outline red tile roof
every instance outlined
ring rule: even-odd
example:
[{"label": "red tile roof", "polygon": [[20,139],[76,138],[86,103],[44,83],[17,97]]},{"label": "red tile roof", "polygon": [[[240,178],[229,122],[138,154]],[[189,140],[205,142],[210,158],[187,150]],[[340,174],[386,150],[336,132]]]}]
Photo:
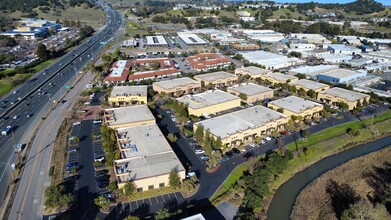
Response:
[{"label": "red tile roof", "polygon": [[120,76],[112,76],[114,70],[115,71],[118,67],[119,69],[118,63],[119,61],[115,62],[110,70],[110,73],[105,79],[106,82],[119,82],[126,81],[126,80],[128,76],[129,70],[131,65],[131,61],[127,60],[129,61],[126,61],[125,67],[124,67]]},{"label": "red tile roof", "polygon": [[226,57],[220,54],[216,53],[203,53],[201,54],[195,54],[197,55],[187,57],[186,59],[189,63],[192,68],[195,69],[203,69],[213,65],[216,65],[225,63],[229,63],[232,61]]}]

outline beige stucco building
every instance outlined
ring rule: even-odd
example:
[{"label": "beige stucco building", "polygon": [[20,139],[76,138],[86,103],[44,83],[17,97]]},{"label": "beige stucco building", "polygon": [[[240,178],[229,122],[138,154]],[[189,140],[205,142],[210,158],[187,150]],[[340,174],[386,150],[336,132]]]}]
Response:
[{"label": "beige stucco building", "polygon": [[281,109],[283,110],[283,114],[290,116],[294,115],[295,116],[300,116],[304,119],[310,119],[316,117],[318,117],[320,112],[324,109],[323,105],[312,101],[294,96],[291,96],[284,98],[273,101],[268,103],[268,107],[270,107],[274,109],[275,110]]},{"label": "beige stucco building", "polygon": [[161,188],[169,186],[169,174],[171,170],[176,170],[181,180],[185,178],[185,169],[160,130],[156,124],[146,125],[121,128],[116,129],[117,140],[121,156],[121,159],[115,160],[114,163],[114,170],[117,180],[118,188],[122,188],[127,181],[133,181],[138,192],[153,189]]},{"label": "beige stucco building", "polygon": [[357,107],[358,100],[362,104],[364,100],[365,99],[369,104],[370,96],[368,95],[357,92],[337,87],[335,87],[328,90],[323,91],[319,93],[318,94],[317,99],[322,102],[326,104],[332,105],[336,105],[340,102],[345,102],[348,106],[348,110],[352,110]]},{"label": "beige stucco building", "polygon": [[284,129],[284,125],[287,124],[290,118],[287,116],[278,112],[262,106],[256,106],[252,107],[202,121],[198,122],[194,124],[194,131],[198,126],[202,126],[204,130],[208,130],[212,136],[220,138],[227,147],[232,147],[240,145],[242,143],[252,142],[256,137],[271,134],[271,132]]},{"label": "beige stucco building", "polygon": [[169,174],[172,170],[176,170],[181,180],[185,178],[185,169],[160,130],[156,124],[155,119],[151,112],[146,105],[132,106],[108,109],[105,110],[104,121],[109,127],[115,130],[118,147],[120,154],[120,159],[114,161],[114,171],[119,189],[123,187],[127,181],[132,181],[136,185],[137,191],[143,191],[151,189],[155,189],[169,186]]},{"label": "beige stucco building", "polygon": [[272,71],[270,70],[265,69],[254,66],[247,66],[249,67],[244,67],[236,69],[235,71],[235,75],[241,76],[250,75],[250,78],[253,79],[259,78],[264,75],[267,74],[272,73]]},{"label": "beige stucco building", "polygon": [[262,86],[252,83],[243,83],[239,85],[235,85],[231,87],[227,88],[227,92],[234,95],[238,96],[241,94],[245,94],[248,98],[244,100],[241,100],[247,103],[253,103],[259,101],[263,101],[263,100],[272,98],[274,94],[274,90],[267,87]]},{"label": "beige stucco building", "polygon": [[147,104],[147,99],[148,87],[143,85],[141,86],[115,86],[113,87],[109,97],[108,96],[108,101],[110,105],[114,107],[134,105]]},{"label": "beige stucco building", "polygon": [[237,83],[238,79],[238,76],[229,73],[224,71],[219,71],[217,72],[210,73],[204,74],[202,74],[194,76],[194,79],[200,82],[200,83],[204,82],[205,86],[212,85],[216,87],[220,87],[229,86]]},{"label": "beige stucco building", "polygon": [[203,93],[192,95],[187,95],[177,99],[178,101],[183,103],[188,106],[188,112],[190,115],[194,115],[198,117],[203,115],[205,116],[217,113],[240,106],[240,98],[220,90],[210,90]]},{"label": "beige stucco building", "polygon": [[309,90],[313,90],[317,93],[316,94],[320,92],[325,90],[330,89],[330,86],[326,84],[320,83],[318,82],[305,79],[302,79],[300,80],[289,83],[297,88],[298,91],[301,87],[302,88],[307,92]]},{"label": "beige stucco building", "polygon": [[267,75],[262,75],[261,78],[262,80],[266,80],[270,81],[273,85],[276,84],[291,82],[294,82],[298,80],[298,78],[294,76],[289,75],[280,73],[278,72],[272,72],[274,73],[265,74]]},{"label": "beige stucco building", "polygon": [[161,94],[166,94],[174,96],[180,96],[184,94],[188,94],[196,92],[201,90],[201,83],[197,81],[187,77],[182,77],[184,78],[178,78],[170,80],[162,81],[153,83],[153,90]]},{"label": "beige stucco building", "polygon": [[134,105],[136,106],[131,106],[116,108],[105,109],[104,114],[104,121],[107,126],[113,129],[120,128],[136,126],[145,125],[155,124],[155,118],[146,105]]}]

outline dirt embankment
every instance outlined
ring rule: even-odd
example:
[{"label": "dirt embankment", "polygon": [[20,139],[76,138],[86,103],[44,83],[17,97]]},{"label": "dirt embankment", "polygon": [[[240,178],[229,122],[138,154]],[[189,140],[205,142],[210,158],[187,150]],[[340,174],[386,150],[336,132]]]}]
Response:
[{"label": "dirt embankment", "polygon": [[369,203],[373,204],[377,202],[379,196],[386,190],[391,187],[390,175],[391,171],[391,146],[384,149],[352,160],[339,166],[336,168],[325,173],[314,181],[301,192],[297,199],[292,213],[291,218],[295,220],[316,219],[327,219],[329,220],[338,219],[343,211],[354,201],[359,200],[365,200]]}]

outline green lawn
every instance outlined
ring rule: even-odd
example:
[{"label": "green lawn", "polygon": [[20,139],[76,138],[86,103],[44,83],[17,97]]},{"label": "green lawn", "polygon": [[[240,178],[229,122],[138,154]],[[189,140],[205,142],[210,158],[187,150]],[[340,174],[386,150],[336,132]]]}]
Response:
[{"label": "green lawn", "polygon": [[12,86],[10,84],[3,82],[0,80],[0,97],[3,96],[3,95],[8,93],[12,88]]},{"label": "green lawn", "polygon": [[30,70],[31,70],[35,73],[36,73],[44,69],[57,60],[55,59],[50,59],[52,60],[48,60],[41,63],[29,69]]},{"label": "green lawn", "polygon": [[212,201],[214,200],[226,192],[230,190],[233,186],[239,179],[243,174],[243,172],[247,170],[247,163],[243,163],[236,167],[228,177],[223,183],[220,187],[213,195],[210,200]]},{"label": "green lawn", "polygon": [[[354,142],[358,143],[363,142],[374,136],[368,125],[373,124],[372,129],[379,132],[380,135],[383,132],[391,131],[391,127],[389,125],[391,122],[391,109],[380,115],[380,116],[359,121],[351,122],[330,128],[311,135],[305,142],[303,141],[299,144],[299,148],[312,146],[306,151],[305,155],[301,152],[301,156],[290,161],[289,160],[288,168],[277,178],[269,184],[270,189],[275,190],[288,179],[301,170],[307,167],[325,157],[342,151],[347,144]],[[232,187],[235,183],[243,175],[243,171],[247,170],[247,164],[245,163],[238,166],[230,175],[227,179],[211,198],[211,202],[218,203],[221,199],[217,199],[226,193],[238,192],[232,189]],[[360,135],[357,137],[353,137],[346,134],[346,128],[360,128]],[[286,148],[292,151],[296,150],[294,142],[285,146]]]}]

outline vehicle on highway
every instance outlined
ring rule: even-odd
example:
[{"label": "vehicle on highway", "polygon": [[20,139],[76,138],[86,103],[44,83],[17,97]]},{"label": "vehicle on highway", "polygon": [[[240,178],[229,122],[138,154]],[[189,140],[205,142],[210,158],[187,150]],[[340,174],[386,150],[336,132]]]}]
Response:
[{"label": "vehicle on highway", "polygon": [[26,106],[30,105],[30,103],[28,102],[26,102],[25,105]]},{"label": "vehicle on highway", "polygon": [[10,126],[8,126],[2,131],[2,135],[6,136],[7,135],[10,133],[11,133],[12,129],[12,126],[8,125]]},{"label": "vehicle on highway", "polygon": [[13,95],[14,94],[18,93],[18,90],[14,90],[16,91],[13,91]]},{"label": "vehicle on highway", "polygon": [[29,118],[34,115],[32,114],[27,114],[26,117]]},{"label": "vehicle on highway", "polygon": [[19,118],[21,116],[19,115],[14,115],[13,119],[15,120]]},{"label": "vehicle on highway", "polygon": [[20,152],[25,148],[26,144],[18,144],[17,147],[17,151]]},{"label": "vehicle on highway", "polygon": [[12,105],[14,105],[16,102],[17,101],[13,100],[9,103]]}]

